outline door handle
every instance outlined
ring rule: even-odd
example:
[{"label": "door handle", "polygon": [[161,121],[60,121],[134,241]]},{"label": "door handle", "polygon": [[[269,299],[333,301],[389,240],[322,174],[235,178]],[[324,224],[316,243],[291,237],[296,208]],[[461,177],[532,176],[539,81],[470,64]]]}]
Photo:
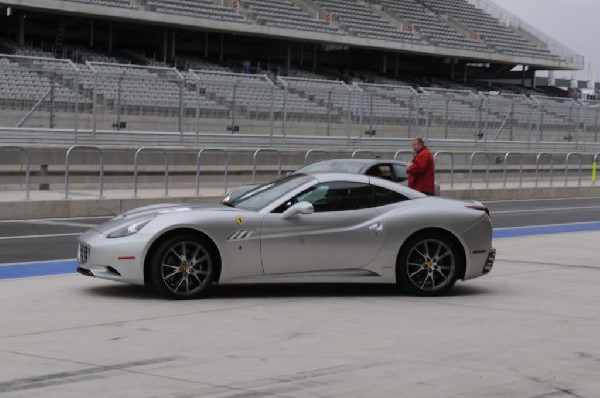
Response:
[{"label": "door handle", "polygon": [[375,223],[369,226],[369,230],[374,231],[382,231],[383,229],[383,224],[380,222],[376,223]]}]

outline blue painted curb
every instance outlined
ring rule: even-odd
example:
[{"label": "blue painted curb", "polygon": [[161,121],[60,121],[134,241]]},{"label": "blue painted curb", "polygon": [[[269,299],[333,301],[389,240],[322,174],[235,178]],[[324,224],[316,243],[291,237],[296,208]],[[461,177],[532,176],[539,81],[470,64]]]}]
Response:
[{"label": "blue painted curb", "polygon": [[6,265],[0,266],[0,279],[7,279],[24,278],[38,276],[43,276],[76,273],[77,264],[77,260],[70,260],[64,261],[55,261],[24,264]]}]

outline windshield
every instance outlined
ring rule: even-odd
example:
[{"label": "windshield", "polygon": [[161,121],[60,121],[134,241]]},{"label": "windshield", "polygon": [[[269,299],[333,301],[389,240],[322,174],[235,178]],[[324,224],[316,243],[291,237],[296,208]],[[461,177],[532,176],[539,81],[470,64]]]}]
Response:
[{"label": "windshield", "polygon": [[235,207],[247,210],[258,211],[279,198],[299,187],[315,179],[314,177],[302,174],[295,174],[267,184],[262,185],[244,194],[233,201]]},{"label": "windshield", "polygon": [[365,163],[358,162],[338,161],[325,161],[323,162],[319,162],[308,165],[298,170],[300,172],[310,173],[325,172],[332,172],[351,173],[355,174],[359,173]]}]

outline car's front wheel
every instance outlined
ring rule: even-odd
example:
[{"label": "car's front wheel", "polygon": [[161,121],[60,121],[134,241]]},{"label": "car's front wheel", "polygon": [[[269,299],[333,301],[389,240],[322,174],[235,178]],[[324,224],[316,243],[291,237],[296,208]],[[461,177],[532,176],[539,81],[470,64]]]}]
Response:
[{"label": "car's front wheel", "polygon": [[160,243],[153,253],[150,265],[150,273],[152,284],[158,292],[168,297],[178,299],[187,299],[196,298],[206,294],[212,286],[216,275],[216,258],[210,246],[196,236],[186,234],[174,236]]},{"label": "car's front wheel", "polygon": [[396,267],[397,280],[406,291],[413,294],[425,296],[435,296],[445,294],[452,289],[463,266],[461,253],[455,243],[444,234],[431,232],[419,234],[409,239],[403,247],[398,257]]}]

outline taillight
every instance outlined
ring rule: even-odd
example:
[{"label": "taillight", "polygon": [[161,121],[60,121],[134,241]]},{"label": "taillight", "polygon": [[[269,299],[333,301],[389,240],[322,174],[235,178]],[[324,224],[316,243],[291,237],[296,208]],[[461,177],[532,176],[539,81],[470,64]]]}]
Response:
[{"label": "taillight", "polygon": [[490,215],[489,208],[485,206],[481,205],[468,205],[464,207],[470,208],[476,210],[484,211],[488,216],[489,217]]}]

